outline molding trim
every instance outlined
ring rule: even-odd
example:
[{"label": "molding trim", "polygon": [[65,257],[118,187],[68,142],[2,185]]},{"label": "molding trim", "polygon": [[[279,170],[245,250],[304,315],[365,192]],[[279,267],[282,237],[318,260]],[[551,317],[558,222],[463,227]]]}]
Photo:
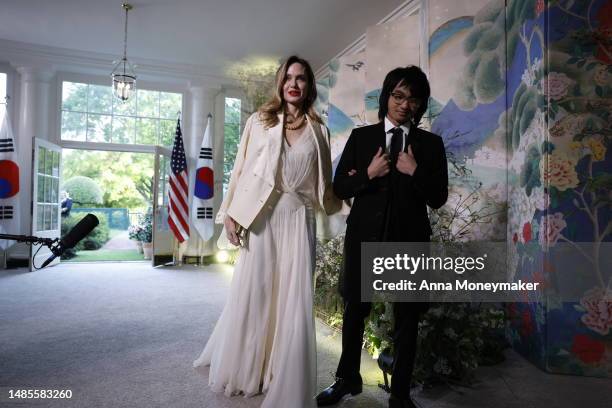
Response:
[{"label": "molding trim", "polygon": [[156,153],[156,145],[121,144],[111,143],[88,142],[76,141],[60,140],[57,144],[63,148],[83,150],[108,151],[119,152],[146,153]]},{"label": "molding trim", "polygon": [[[0,56],[13,66],[29,65],[52,66],[55,70],[98,75],[109,75],[112,70],[112,61],[117,59],[119,55],[114,55],[31,44],[15,41],[0,39]],[[215,86],[221,86],[225,84],[233,84],[236,80],[217,73],[205,74],[214,70],[209,67],[199,65],[171,63],[159,60],[138,58],[133,60],[136,64],[139,77],[152,80],[159,80],[165,78],[171,78],[177,80],[199,82]]]},{"label": "molding trim", "polygon": [[[366,33],[363,33],[360,37],[337,54],[329,61],[315,71],[315,78],[321,79],[329,75],[329,63],[331,60],[339,58],[343,56],[356,53],[365,49],[366,45]],[[379,25],[387,23],[413,13],[417,10],[422,7],[422,3],[426,3],[426,1],[418,0],[406,0],[406,1],[374,25]]]}]

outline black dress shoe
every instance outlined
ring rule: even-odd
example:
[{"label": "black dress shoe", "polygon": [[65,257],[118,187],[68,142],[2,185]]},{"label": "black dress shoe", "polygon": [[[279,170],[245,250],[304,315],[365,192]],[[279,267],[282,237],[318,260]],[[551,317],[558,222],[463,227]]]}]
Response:
[{"label": "black dress shoe", "polygon": [[418,408],[410,398],[406,399],[405,400],[400,398],[393,395],[389,398],[389,408]]},{"label": "black dress shoe", "polygon": [[350,382],[339,377],[333,384],[317,395],[316,400],[318,406],[326,406],[336,404],[347,394],[356,395],[362,392],[362,382]]}]

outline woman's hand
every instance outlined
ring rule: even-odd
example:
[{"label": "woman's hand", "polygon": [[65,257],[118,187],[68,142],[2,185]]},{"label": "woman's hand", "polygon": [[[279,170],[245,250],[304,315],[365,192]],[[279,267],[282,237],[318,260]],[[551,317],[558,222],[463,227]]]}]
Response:
[{"label": "woman's hand", "polygon": [[224,225],[226,230],[226,234],[231,244],[236,246],[240,246],[240,241],[237,232],[237,224],[235,220],[233,220],[229,215],[225,217],[224,221]]}]

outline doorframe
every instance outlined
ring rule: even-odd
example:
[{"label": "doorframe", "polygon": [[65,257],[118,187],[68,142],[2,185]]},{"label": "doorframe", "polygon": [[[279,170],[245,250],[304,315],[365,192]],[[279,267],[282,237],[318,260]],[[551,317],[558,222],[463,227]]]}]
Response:
[{"label": "doorframe", "polygon": [[[163,156],[169,160],[171,160],[172,151],[168,148],[161,146],[156,146],[155,153],[154,167],[153,210],[152,219],[153,217],[152,232],[152,252],[151,263],[153,267],[162,266],[168,263],[173,263],[176,249],[177,241],[169,227],[167,227],[168,205],[166,201],[168,198],[167,189],[164,188],[163,196],[161,206],[158,201],[160,192],[160,177],[162,173],[160,158]],[[169,184],[164,175],[163,184]],[[159,254],[156,253],[160,246],[163,246]],[[163,253],[169,251],[171,253]]]},{"label": "doorframe", "polygon": [[[157,155],[158,148],[167,149],[163,147],[155,145],[130,145],[124,144],[102,143],[86,142],[70,141],[64,140],[58,144],[62,149],[66,149],[90,151],[112,152],[121,153],[141,153],[153,155],[154,159],[153,167],[154,173],[153,178],[155,175],[155,159]],[[153,190],[150,204],[152,209],[155,201],[155,193]],[[145,262],[148,260],[144,259],[141,261],[139,260],[134,262]],[[101,261],[105,263],[109,261]]]},{"label": "doorframe", "polygon": [[[30,233],[34,236],[39,236],[42,238],[60,238],[61,234],[61,206],[59,198],[62,168],[62,147],[45,139],[34,137],[32,141],[32,173],[31,194],[30,207],[29,212],[31,217],[30,228]],[[56,212],[57,220],[56,229],[46,230],[38,230],[37,220],[38,210],[38,178],[39,168],[38,151],[40,147],[54,151],[59,153],[58,174],[57,178],[58,180],[56,196],[57,205]],[[30,271],[38,270],[34,266],[43,262],[37,262],[37,259],[51,256],[52,252],[41,244],[32,244],[29,249],[29,267]],[[59,264],[60,260],[58,256],[48,266],[53,266]]]}]

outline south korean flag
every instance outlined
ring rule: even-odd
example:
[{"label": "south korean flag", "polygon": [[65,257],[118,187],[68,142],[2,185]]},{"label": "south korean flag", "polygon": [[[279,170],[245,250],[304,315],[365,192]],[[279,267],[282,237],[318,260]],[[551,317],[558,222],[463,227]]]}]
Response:
[{"label": "south korean flag", "polygon": [[214,185],[213,160],[213,152],[211,124],[212,115],[209,114],[205,131],[198,157],[194,187],[193,202],[191,207],[192,211],[192,222],[195,228],[203,240],[206,241],[212,237],[214,230],[213,207]]},{"label": "south korean flag", "polygon": [[[7,234],[20,234],[19,228],[20,216],[19,212],[20,186],[19,180],[20,174],[15,141],[11,127],[9,114],[6,110],[4,116],[0,130],[0,233]],[[0,240],[0,248],[4,250],[14,243],[14,241],[4,240]]]}]

